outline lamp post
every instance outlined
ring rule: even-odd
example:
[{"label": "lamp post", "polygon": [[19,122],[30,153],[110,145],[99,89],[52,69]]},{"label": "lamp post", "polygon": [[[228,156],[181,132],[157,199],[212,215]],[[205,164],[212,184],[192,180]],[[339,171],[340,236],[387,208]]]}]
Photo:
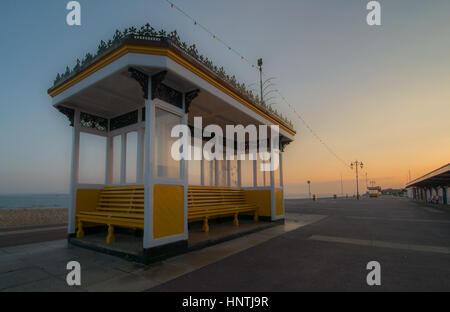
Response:
[{"label": "lamp post", "polygon": [[311,199],[311,191],[310,186],[311,182],[309,179],[307,182],[309,190],[309,199]]},{"label": "lamp post", "polygon": [[363,163],[356,160],[356,161],[351,163],[350,166],[350,167],[353,171],[353,167],[355,167],[356,176],[356,180],[357,196],[358,201],[359,199],[359,193],[358,176],[358,167],[363,168]]},{"label": "lamp post", "polygon": [[263,62],[262,58],[261,58],[257,60],[257,64],[259,68],[260,76],[260,99],[262,104],[264,101],[263,96],[264,96],[263,92],[263,88],[262,73],[262,68]]}]

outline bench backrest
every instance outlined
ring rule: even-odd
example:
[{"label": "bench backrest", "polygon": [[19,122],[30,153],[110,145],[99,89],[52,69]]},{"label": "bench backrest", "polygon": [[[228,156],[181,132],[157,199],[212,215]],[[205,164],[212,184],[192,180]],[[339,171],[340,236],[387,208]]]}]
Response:
[{"label": "bench backrest", "polygon": [[114,186],[104,187],[100,193],[97,204],[97,210],[104,211],[126,212],[133,213],[144,213],[144,185],[132,185],[130,186]]},{"label": "bench backrest", "polygon": [[[114,186],[104,187],[100,193],[97,204],[97,210],[102,211],[128,212],[133,213],[144,213],[144,185],[129,185],[127,186]],[[246,204],[245,194],[243,189],[239,188],[224,187],[192,186],[188,186],[188,209],[216,206],[225,206]]]},{"label": "bench backrest", "polygon": [[239,188],[221,187],[190,186],[188,188],[188,207],[191,208],[197,207],[198,208],[202,207],[215,206],[224,206],[236,204],[246,204],[244,190]]}]

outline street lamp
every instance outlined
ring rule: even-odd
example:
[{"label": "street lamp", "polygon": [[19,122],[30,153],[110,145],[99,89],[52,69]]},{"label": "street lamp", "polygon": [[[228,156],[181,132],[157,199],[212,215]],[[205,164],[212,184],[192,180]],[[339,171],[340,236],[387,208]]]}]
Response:
[{"label": "street lamp", "polygon": [[309,199],[311,199],[311,191],[310,186],[311,182],[309,179],[307,182],[309,190]]},{"label": "street lamp", "polygon": [[261,58],[257,60],[257,64],[259,68],[260,76],[260,97],[261,103],[265,103],[264,102],[263,96],[264,96],[263,92],[263,88],[262,73],[262,68],[263,62],[262,58]]},{"label": "street lamp", "polygon": [[359,201],[359,193],[358,176],[358,167],[363,168],[363,163],[356,160],[356,161],[351,163],[350,166],[351,170],[352,168],[352,171],[355,166],[356,178],[356,182],[357,194],[357,198]]}]

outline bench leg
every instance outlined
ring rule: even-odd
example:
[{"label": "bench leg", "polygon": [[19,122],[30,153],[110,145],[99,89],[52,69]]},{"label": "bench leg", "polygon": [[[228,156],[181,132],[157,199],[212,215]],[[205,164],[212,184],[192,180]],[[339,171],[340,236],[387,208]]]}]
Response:
[{"label": "bench leg", "polygon": [[255,211],[254,216],[254,221],[257,222],[259,221],[259,217],[257,211]]},{"label": "bench leg", "polygon": [[106,243],[109,244],[115,242],[114,229],[115,228],[111,225],[109,225],[108,228],[108,234],[106,239]]},{"label": "bench leg", "polygon": [[78,227],[76,235],[77,238],[81,238],[84,237],[85,233],[84,235],[83,225],[82,221],[79,221],[78,223]]},{"label": "bench leg", "polygon": [[209,230],[208,217],[206,217],[205,216],[203,225],[202,230],[207,233],[209,232]]},{"label": "bench leg", "polygon": [[238,214],[237,212],[234,216],[233,226],[234,225],[235,226],[239,226]]}]

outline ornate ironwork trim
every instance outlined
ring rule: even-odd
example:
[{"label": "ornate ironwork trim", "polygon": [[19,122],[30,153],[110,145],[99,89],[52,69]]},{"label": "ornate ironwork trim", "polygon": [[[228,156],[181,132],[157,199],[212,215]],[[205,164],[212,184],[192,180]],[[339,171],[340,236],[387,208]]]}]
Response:
[{"label": "ornate ironwork trim", "polygon": [[80,125],[84,127],[95,129],[101,131],[108,131],[108,119],[101,117],[82,112],[80,112]]},{"label": "ornate ironwork trim", "polygon": [[185,96],[185,113],[189,113],[189,110],[191,102],[197,97],[200,92],[200,89],[197,89],[186,93]]},{"label": "ornate ironwork trim", "polygon": [[282,138],[284,137],[280,136],[279,145],[280,143],[280,151],[283,152],[284,152],[286,146],[290,144],[292,142],[290,141],[283,141]]},{"label": "ornate ironwork trim", "polygon": [[165,78],[167,71],[163,71],[159,73],[152,76],[152,99],[158,98],[164,101],[177,107],[182,108],[182,93],[166,85],[162,82]]},{"label": "ornate ironwork trim", "polygon": [[57,106],[58,111],[65,115],[69,120],[71,128],[72,127],[74,126],[74,117],[75,113],[74,109],[69,108],[62,106]]},{"label": "ornate ironwork trim", "polygon": [[130,66],[129,71],[131,73],[131,77],[137,81],[141,86],[143,93],[144,99],[148,99],[148,86],[149,76],[136,69]]},{"label": "ornate ironwork trim", "polygon": [[[275,110],[269,105],[263,102],[243,83],[239,83],[234,75],[228,75],[223,67],[216,66],[212,61],[199,53],[195,44],[189,45],[181,40],[176,31],[168,32],[164,30],[156,30],[148,23],[140,28],[132,27],[127,28],[122,31],[116,30],[114,35],[111,40],[105,41],[101,41],[98,47],[97,52],[93,54],[87,53],[84,58],[78,59],[72,69],[67,66],[63,74],[58,73],[54,81],[53,88],[74,76],[114,49],[122,44],[129,39],[157,42],[163,42],[167,45],[176,48],[181,52],[195,60],[222,80],[232,87],[239,93],[250,100],[250,102],[267,112],[274,115],[293,129],[293,124],[279,112]],[[145,92],[148,98],[148,92]]]},{"label": "ornate ironwork trim", "polygon": [[110,119],[110,131],[111,131],[128,126],[134,124],[138,122],[138,109],[134,111],[130,112],[114,118]]},{"label": "ornate ironwork trim", "polygon": [[162,71],[156,74],[151,77],[152,85],[152,99],[154,99],[154,92],[157,88],[163,81],[165,78],[167,74],[167,73],[166,69],[165,71]]}]

